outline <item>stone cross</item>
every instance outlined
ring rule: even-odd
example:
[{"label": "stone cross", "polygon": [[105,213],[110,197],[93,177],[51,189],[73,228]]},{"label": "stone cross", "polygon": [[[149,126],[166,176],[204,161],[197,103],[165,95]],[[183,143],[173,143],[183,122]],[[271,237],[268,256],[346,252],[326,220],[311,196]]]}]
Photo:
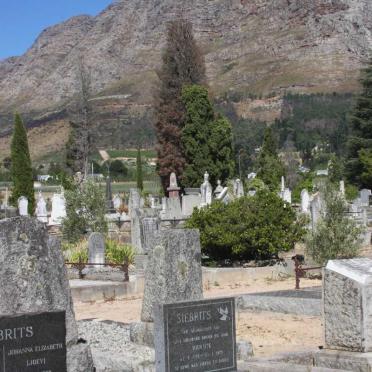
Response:
[{"label": "stone cross", "polygon": [[18,205],[19,215],[22,216],[28,216],[28,199],[26,197],[22,196],[18,199]]},{"label": "stone cross", "polygon": [[[88,241],[88,262],[93,264],[104,264],[105,262],[105,242],[103,234],[96,232],[94,232],[90,234]],[[101,265],[96,265],[97,268],[104,267]]]},{"label": "stone cross", "polygon": [[39,192],[38,197],[36,209],[36,215],[38,220],[44,223],[46,223],[48,222],[47,213],[46,202],[44,198],[43,197],[41,192]]}]

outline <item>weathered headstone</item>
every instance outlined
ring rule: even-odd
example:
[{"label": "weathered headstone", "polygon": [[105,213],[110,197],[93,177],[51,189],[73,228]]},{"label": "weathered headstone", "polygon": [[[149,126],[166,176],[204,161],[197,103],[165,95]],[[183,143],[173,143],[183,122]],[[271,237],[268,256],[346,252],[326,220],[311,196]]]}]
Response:
[{"label": "weathered headstone", "polygon": [[201,198],[200,194],[192,194],[188,195],[183,195],[182,198],[182,215],[187,217],[192,215],[194,208],[198,208],[200,206],[201,202]]},{"label": "weathered headstone", "polygon": [[292,200],[292,194],[290,189],[286,188],[283,193],[283,200],[288,203],[291,204]]},{"label": "weathered headstone", "polygon": [[352,351],[367,352],[372,351],[372,260],[367,258],[356,258],[358,259],[333,260],[329,261],[324,271],[323,282],[324,329],[326,346],[331,349],[336,349]]},{"label": "weathered headstone", "polygon": [[51,220],[51,224],[57,224],[55,225],[61,224],[62,220],[66,217],[66,203],[65,198],[63,193],[59,194],[54,194],[52,198],[52,203]]},{"label": "weathered headstone", "polygon": [[173,171],[170,176],[170,185],[167,189],[169,197],[170,198],[178,198],[179,196],[180,187],[178,187],[176,174]]},{"label": "weathered headstone", "polygon": [[20,217],[11,219],[0,220],[0,317],[30,314],[31,313],[65,311],[66,319],[67,372],[91,372],[93,368],[89,345],[82,343],[78,343],[78,335],[72,303],[66,269],[59,241],[53,237],[49,237],[45,226],[34,218]]},{"label": "weathered headstone", "polygon": [[[88,262],[93,264],[104,264],[105,262],[105,240],[103,234],[96,232],[94,232],[90,234],[88,241]],[[102,265],[96,265],[97,268],[102,268]]]},{"label": "weathered headstone", "polygon": [[234,193],[235,197],[239,198],[243,196],[244,196],[244,189],[243,184],[240,179],[236,179],[234,182]]},{"label": "weathered headstone", "polygon": [[307,189],[303,189],[301,192],[301,212],[304,213],[309,213],[310,203],[310,197],[309,193]]},{"label": "weathered headstone", "polygon": [[154,247],[154,242],[155,234],[159,229],[159,222],[158,218],[154,217],[144,217],[141,221],[142,246],[146,254],[147,253]]},{"label": "weathered headstone", "polygon": [[196,372],[227,371],[237,371],[236,350],[235,319],[235,305],[234,298],[219,298],[214,299],[166,304],[158,304],[155,308],[155,336],[156,372],[167,372],[190,371]]},{"label": "weathered headstone", "polygon": [[129,216],[132,216],[132,214],[135,209],[140,208],[141,200],[140,194],[139,190],[135,188],[131,188],[129,194],[129,200],[128,204]]},{"label": "weathered headstone", "polygon": [[372,193],[370,189],[362,189],[360,192],[360,196],[361,204],[364,206],[369,206],[369,199]]},{"label": "weathered headstone", "polygon": [[18,205],[19,215],[22,216],[28,216],[28,199],[26,197],[22,196],[18,199]]},{"label": "weathered headstone", "polygon": [[215,190],[214,189],[214,193],[215,197],[219,197],[218,196],[223,190],[223,186],[221,185],[221,181],[219,180],[217,180],[217,186]]},{"label": "weathered headstone", "polygon": [[147,322],[153,322],[153,307],[154,303],[168,303],[178,301],[203,299],[202,285],[201,255],[199,231],[192,229],[172,229],[168,230],[162,230],[157,233],[153,250],[149,252],[149,258],[145,275],[145,285],[141,317],[142,321]]},{"label": "weathered headstone", "polygon": [[41,191],[38,196],[37,204],[36,209],[36,214],[37,218],[40,222],[47,223],[48,221],[47,213],[46,202],[41,193]]},{"label": "weathered headstone", "polygon": [[113,199],[113,206],[115,210],[121,209],[120,208],[122,204],[122,200],[121,197],[117,194],[116,194]]},{"label": "weathered headstone", "polygon": [[0,372],[15,371],[47,371],[64,372],[67,370],[66,359],[66,320],[64,311],[51,312],[0,317]]}]

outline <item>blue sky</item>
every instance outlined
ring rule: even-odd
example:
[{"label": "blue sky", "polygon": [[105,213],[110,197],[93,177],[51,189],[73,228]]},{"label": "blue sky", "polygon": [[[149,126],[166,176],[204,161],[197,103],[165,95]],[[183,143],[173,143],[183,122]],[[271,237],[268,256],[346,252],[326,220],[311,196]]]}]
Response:
[{"label": "blue sky", "polygon": [[45,28],[65,20],[75,15],[85,14],[96,15],[112,2],[112,0],[0,0],[0,59],[23,54],[32,44],[41,31]]}]

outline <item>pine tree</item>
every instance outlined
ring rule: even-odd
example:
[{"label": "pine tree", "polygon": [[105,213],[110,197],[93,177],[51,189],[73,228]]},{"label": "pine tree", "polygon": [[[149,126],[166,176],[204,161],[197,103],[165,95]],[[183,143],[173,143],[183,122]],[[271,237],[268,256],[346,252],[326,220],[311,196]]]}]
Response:
[{"label": "pine tree", "polygon": [[158,143],[157,149],[158,157],[158,171],[164,191],[169,185],[169,176],[171,172],[175,172],[178,178],[182,180],[183,171],[185,166],[185,159],[182,152],[181,139],[181,134],[184,123],[184,117],[185,111],[181,97],[182,88],[184,85],[197,84],[202,84],[206,81],[205,74],[205,66],[203,57],[198,47],[194,38],[191,23],[183,19],[179,19],[169,23],[167,27],[167,37],[166,46],[163,52],[161,69],[158,73],[160,84],[159,92],[155,98],[155,113],[156,121],[155,126]]},{"label": "pine tree", "polygon": [[263,144],[257,160],[257,177],[263,181],[267,185],[271,191],[275,191],[279,187],[281,178],[284,174],[284,169],[282,164],[279,158],[278,158],[276,141],[275,140],[271,127],[265,128]]},{"label": "pine tree", "polygon": [[199,187],[203,179],[203,175],[207,170],[210,177],[210,181],[214,186],[219,178],[223,182],[233,174],[234,166],[234,156],[232,142],[232,130],[231,125],[225,117],[215,115],[212,104],[209,99],[207,89],[201,86],[193,85],[184,88],[182,96],[186,109],[185,124],[182,134],[182,144],[187,164],[186,165],[183,179],[186,186],[193,187]]},{"label": "pine tree", "polygon": [[141,151],[139,147],[137,150],[136,169],[136,174],[137,188],[142,191],[143,189],[143,175],[142,168]]},{"label": "pine tree", "polygon": [[371,188],[372,184],[372,58],[367,66],[362,72],[362,77],[361,81],[362,87],[362,92],[358,97],[350,119],[351,129],[351,133],[348,140],[348,157],[346,165],[346,171],[349,181],[357,186]]},{"label": "pine tree", "polygon": [[13,183],[12,198],[13,204],[17,204],[18,197],[25,196],[28,200],[28,210],[30,215],[33,215],[35,207],[35,201],[33,181],[33,175],[27,137],[27,133],[22,121],[21,116],[17,113],[15,116],[13,136],[11,143],[11,174]]}]

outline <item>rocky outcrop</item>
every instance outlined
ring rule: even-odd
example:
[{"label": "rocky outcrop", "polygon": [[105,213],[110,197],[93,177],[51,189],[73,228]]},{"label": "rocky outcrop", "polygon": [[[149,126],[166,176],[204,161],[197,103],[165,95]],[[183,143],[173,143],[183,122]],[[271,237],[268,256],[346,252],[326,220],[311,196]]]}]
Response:
[{"label": "rocky outcrop", "polygon": [[[43,31],[33,45],[23,56],[10,58],[0,63],[0,107],[2,112],[11,112],[14,107],[34,118],[46,112],[54,112],[62,109],[72,100],[78,89],[77,74],[77,61],[82,54],[91,73],[93,93],[102,100],[99,105],[105,114],[97,119],[100,126],[116,133],[123,121],[135,117],[145,122],[149,121],[148,108],[151,104],[153,92],[157,79],[155,71],[159,66],[166,22],[181,14],[192,21],[197,39],[205,54],[209,86],[217,96],[233,91],[245,94],[254,93],[282,92],[288,90],[304,92],[331,91],[353,91],[357,86],[358,71],[372,44],[372,3],[368,0],[212,0],[121,0],[112,4],[96,17],[83,16],[77,17]],[[111,108],[115,113],[106,115]]]}]

